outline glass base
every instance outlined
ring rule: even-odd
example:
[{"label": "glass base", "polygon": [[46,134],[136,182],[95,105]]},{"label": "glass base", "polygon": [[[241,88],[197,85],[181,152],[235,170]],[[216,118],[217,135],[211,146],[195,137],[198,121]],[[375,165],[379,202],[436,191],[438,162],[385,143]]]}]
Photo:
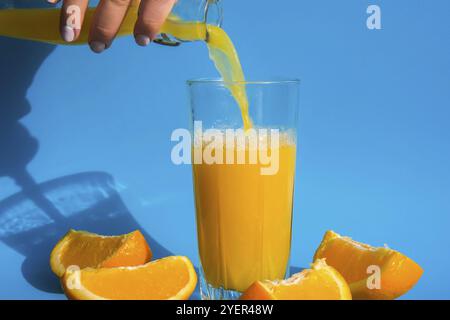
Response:
[{"label": "glass base", "polygon": [[206,279],[200,267],[200,295],[202,300],[236,300],[240,297],[241,293],[237,291],[229,290],[222,288],[216,288],[207,283]]}]

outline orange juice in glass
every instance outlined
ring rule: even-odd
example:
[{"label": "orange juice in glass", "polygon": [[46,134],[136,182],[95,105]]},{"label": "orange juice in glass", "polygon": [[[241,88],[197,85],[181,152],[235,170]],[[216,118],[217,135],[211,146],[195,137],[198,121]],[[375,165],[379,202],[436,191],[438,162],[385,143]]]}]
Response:
[{"label": "orange juice in glass", "polygon": [[[294,184],[296,157],[296,132],[298,113],[298,80],[242,82],[227,82],[219,80],[195,80],[188,82],[190,88],[194,141],[192,151],[194,189],[196,210],[198,245],[201,263],[200,288],[203,299],[235,299],[256,280],[285,278],[289,265]],[[243,130],[242,116],[234,98],[229,92],[230,86],[240,86],[247,96],[252,127]]]}]

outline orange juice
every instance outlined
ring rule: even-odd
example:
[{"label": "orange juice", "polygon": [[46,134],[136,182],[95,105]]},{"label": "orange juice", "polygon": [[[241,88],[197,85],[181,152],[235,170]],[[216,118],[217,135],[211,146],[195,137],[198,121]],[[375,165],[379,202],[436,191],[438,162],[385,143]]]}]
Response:
[{"label": "orange juice", "polygon": [[[261,175],[261,163],[251,164],[193,164],[193,169],[199,250],[201,260],[206,279],[213,287],[244,292],[255,280],[270,279],[283,279],[286,273],[290,252],[293,197],[296,151],[296,145],[287,134],[280,134],[280,143],[275,151],[269,147],[269,152],[278,151],[279,157],[278,173],[271,175]],[[239,151],[236,146],[224,144],[224,152],[231,152],[237,159]],[[250,151],[247,145],[244,151],[248,160]],[[204,148],[194,145],[193,153],[200,151],[194,148]]]}]

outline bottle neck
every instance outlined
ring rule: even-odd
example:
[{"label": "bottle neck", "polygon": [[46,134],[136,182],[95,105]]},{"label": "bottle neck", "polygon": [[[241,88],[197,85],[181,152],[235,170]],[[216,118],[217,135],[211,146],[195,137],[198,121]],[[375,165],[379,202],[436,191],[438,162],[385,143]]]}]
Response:
[{"label": "bottle neck", "polygon": [[[222,26],[223,15],[221,1],[222,0],[178,0],[172,11],[171,16],[168,18],[174,20],[189,23],[199,23],[205,25]],[[161,33],[155,40],[156,43],[169,46],[177,46],[184,42],[188,42],[193,41],[178,38],[172,34],[166,33]],[[208,37],[206,28],[202,28],[204,31],[204,36],[201,40],[206,41]]]}]

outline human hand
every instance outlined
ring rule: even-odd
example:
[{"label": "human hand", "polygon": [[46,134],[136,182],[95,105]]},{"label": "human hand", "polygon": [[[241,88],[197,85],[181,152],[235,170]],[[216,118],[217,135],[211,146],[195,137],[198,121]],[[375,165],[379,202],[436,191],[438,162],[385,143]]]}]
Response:
[{"label": "human hand", "polygon": [[[116,35],[127,12],[128,8],[132,5],[139,5],[139,14],[134,29],[134,35],[136,43],[141,46],[146,46],[155,38],[174,5],[177,0],[100,0],[94,14],[93,20],[89,28],[89,44],[92,51],[99,53],[109,48]],[[60,32],[63,39],[68,42],[74,41],[79,37],[85,14],[88,7],[88,0],[63,0],[60,23]],[[47,2],[55,4],[61,0],[47,0]],[[68,25],[69,19],[71,19],[70,25]]]}]

